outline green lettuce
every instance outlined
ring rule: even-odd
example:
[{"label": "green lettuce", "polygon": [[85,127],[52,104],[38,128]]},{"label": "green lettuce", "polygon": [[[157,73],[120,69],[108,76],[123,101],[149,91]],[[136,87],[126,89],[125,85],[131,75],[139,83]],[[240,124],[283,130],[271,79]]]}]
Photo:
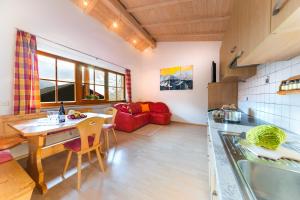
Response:
[{"label": "green lettuce", "polygon": [[249,143],[254,144],[257,146],[260,146],[268,149],[275,150],[285,141],[286,137],[286,135],[284,131],[277,127],[272,125],[259,125],[261,126],[257,126],[249,130],[246,135],[246,139]]}]

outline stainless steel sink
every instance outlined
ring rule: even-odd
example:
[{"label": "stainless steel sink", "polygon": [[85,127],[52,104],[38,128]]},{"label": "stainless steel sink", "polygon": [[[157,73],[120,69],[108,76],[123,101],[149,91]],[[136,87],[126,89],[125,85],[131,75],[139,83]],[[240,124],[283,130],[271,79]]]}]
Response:
[{"label": "stainless steel sink", "polygon": [[[239,140],[245,137],[244,133],[239,134],[235,133],[218,131],[226,151],[228,157],[233,167],[237,180],[239,183],[244,199],[251,200],[296,200],[300,199],[300,162],[283,159],[276,161],[258,157],[240,145]],[[291,149],[298,150],[291,146],[289,146]]]},{"label": "stainless steel sink", "polygon": [[238,167],[239,167],[245,181],[251,189],[255,196],[257,200],[293,200],[300,199],[300,173],[295,171],[283,169],[247,160],[241,160],[237,162]]}]

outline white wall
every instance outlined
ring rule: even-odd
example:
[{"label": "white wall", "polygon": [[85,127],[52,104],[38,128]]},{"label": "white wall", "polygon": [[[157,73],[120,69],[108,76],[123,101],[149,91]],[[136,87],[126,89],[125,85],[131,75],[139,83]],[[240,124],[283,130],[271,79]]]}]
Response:
[{"label": "white wall", "polygon": [[[173,113],[172,120],[176,121],[200,124],[206,124],[207,120],[207,83],[211,81],[211,66],[213,59],[219,65],[219,54],[220,42],[162,42],[157,44],[157,48],[153,50],[149,50],[143,53],[142,61],[142,65],[139,72],[133,87],[136,87],[136,99],[143,101],[161,101],[167,103]],[[168,67],[177,66],[179,65],[193,65],[193,83],[194,87],[193,90],[164,91],[160,91],[160,69]]]},{"label": "white wall", "polygon": [[[287,61],[283,61],[259,65],[256,76],[250,78],[244,83],[239,83],[239,107],[245,112],[263,120],[276,125],[290,131],[300,134],[300,95],[298,94],[281,96],[275,93],[278,91],[281,81],[300,74],[300,56],[299,56]],[[269,83],[264,82],[268,76],[269,78]]]},{"label": "white wall", "polygon": [[[13,80],[14,56],[15,46],[16,28],[18,28],[68,46],[110,61],[119,65],[132,69],[132,74],[139,63],[140,57],[140,53],[121,39],[120,37],[109,31],[97,21],[87,16],[82,12],[69,0],[0,0],[0,18],[1,22],[0,31],[0,89],[1,93],[0,104],[0,114],[8,114],[12,112]],[[74,59],[83,60],[93,64],[96,60],[80,56],[75,54],[69,55]],[[41,48],[53,51],[53,47],[52,49],[44,43]],[[135,76],[133,76],[131,81],[135,81]],[[133,95],[136,93],[133,90]]]}]

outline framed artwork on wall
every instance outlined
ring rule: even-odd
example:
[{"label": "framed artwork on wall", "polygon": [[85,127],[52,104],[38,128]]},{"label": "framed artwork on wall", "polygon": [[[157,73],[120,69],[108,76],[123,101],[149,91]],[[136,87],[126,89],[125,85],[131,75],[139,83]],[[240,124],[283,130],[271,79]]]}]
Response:
[{"label": "framed artwork on wall", "polygon": [[177,66],[168,68],[164,68],[160,69],[160,89],[161,91],[166,90],[192,90],[193,88],[193,68],[192,64],[187,66]]}]

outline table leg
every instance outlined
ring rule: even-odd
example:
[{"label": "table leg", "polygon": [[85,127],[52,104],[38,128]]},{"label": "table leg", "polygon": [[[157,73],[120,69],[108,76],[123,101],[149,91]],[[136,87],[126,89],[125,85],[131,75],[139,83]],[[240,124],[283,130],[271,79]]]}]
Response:
[{"label": "table leg", "polygon": [[47,187],[45,183],[44,176],[44,171],[42,165],[42,147],[44,146],[45,142],[45,136],[41,135],[36,136],[28,137],[29,147],[29,154],[27,164],[27,170],[29,174],[36,183],[38,188],[39,188],[44,195],[47,191]]}]

